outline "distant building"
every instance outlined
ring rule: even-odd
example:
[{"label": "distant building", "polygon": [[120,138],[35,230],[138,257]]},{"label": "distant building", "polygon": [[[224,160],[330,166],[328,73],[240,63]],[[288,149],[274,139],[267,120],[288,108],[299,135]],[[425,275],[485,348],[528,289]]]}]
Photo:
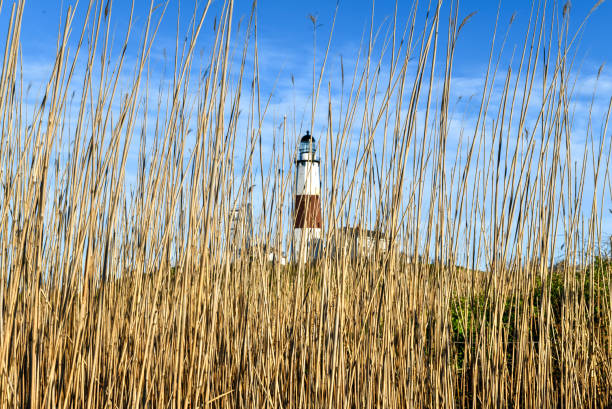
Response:
[{"label": "distant building", "polygon": [[253,234],[252,211],[252,207],[251,203],[246,203],[246,204],[238,206],[231,210],[230,219],[228,243],[231,251],[236,257],[246,252],[249,252],[253,244]]},{"label": "distant building", "polygon": [[[271,263],[275,263],[277,262],[282,266],[286,265],[287,264],[287,260],[284,253],[272,250],[268,252],[266,257],[267,261]],[[278,256],[277,258],[277,254],[279,254]]]},{"label": "distant building", "polygon": [[364,257],[373,257],[387,253],[389,249],[388,241],[383,232],[373,230],[369,230],[358,227],[342,227],[335,232],[332,238],[333,246],[333,252],[337,257],[346,254],[353,259]]}]

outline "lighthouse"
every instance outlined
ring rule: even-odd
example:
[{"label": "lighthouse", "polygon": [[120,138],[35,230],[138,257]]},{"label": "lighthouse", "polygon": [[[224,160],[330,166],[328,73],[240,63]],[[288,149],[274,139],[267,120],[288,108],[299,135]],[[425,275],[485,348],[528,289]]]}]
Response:
[{"label": "lighthouse", "polygon": [[294,261],[301,262],[312,260],[320,256],[321,248],[321,235],[322,223],[321,198],[320,162],[316,157],[316,140],[307,132],[300,140],[297,157],[295,161],[296,171],[294,214],[293,246],[292,256]]}]

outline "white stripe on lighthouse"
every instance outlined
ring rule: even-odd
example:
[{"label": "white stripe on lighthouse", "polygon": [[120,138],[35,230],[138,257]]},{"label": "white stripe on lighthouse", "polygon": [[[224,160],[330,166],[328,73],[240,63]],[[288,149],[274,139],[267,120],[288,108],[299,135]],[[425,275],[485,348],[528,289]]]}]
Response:
[{"label": "white stripe on lighthouse", "polygon": [[298,162],[297,167],[297,187],[296,191],[297,195],[315,195],[320,196],[320,180],[319,163],[312,161],[304,161],[302,162]]}]

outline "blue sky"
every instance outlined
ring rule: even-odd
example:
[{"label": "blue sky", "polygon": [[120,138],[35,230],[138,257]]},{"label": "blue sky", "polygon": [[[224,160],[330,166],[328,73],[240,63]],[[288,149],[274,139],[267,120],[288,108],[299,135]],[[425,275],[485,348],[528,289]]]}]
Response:
[{"label": "blue sky", "polygon": [[[337,85],[341,55],[349,77],[363,36],[368,34],[373,11],[374,27],[383,26],[383,35],[389,27],[396,5],[393,1],[368,1],[273,1],[261,0],[257,6],[257,31],[263,95],[273,94],[263,130],[265,156],[273,157],[271,135],[280,118],[296,109],[297,120],[309,121],[313,47],[313,25],[309,16],[317,16],[317,30],[316,59],[320,61],[326,46],[336,5],[338,10],[325,79]],[[502,72],[509,63],[513,48],[521,48],[531,11],[531,1],[466,1],[459,4],[459,20],[471,13],[477,12],[461,31],[455,57],[453,98],[467,97],[481,93],[496,18],[499,12],[498,43],[506,31],[509,21],[514,16],[501,62]],[[612,60],[612,49],[609,44],[612,33],[612,2],[604,2],[589,19],[578,39],[577,65],[579,82],[576,92],[576,122],[578,128],[584,123],[599,67],[605,65],[598,83],[595,123],[599,124],[598,116],[603,115],[612,92],[612,67],[607,67]],[[25,9],[22,32],[22,46],[25,84],[32,84],[33,94],[39,93],[49,74],[55,50],[58,28],[68,6],[75,1],[29,1]],[[172,1],[168,7],[153,50],[154,71],[161,77],[164,56],[171,61],[175,46],[177,26],[182,39],[194,9],[202,11],[202,2]],[[111,25],[119,45],[129,17],[129,1],[115,1],[112,6]],[[134,59],[150,2],[139,0],[135,2],[133,48],[128,50],[128,57]],[[205,56],[213,34],[212,25],[223,3],[217,0],[213,2],[197,47]],[[242,18],[241,29],[234,37],[237,44],[241,44],[251,8],[251,1],[237,1],[234,16],[235,27]],[[575,31],[596,1],[576,1],[571,4],[570,31]],[[327,99],[321,98],[313,129],[315,136],[325,130],[325,115],[320,106],[325,106]],[[398,6],[398,26],[404,26],[414,2],[399,1]],[[5,0],[0,11],[0,32],[5,34],[11,3]],[[578,129],[572,137],[579,158],[579,148],[584,144],[584,137]],[[550,12],[560,16],[564,2],[550,2]],[[427,2],[420,2],[416,25],[425,18]],[[612,216],[603,216],[604,231],[612,235]],[[77,29],[85,11],[86,2],[82,0],[78,6]],[[195,62],[194,71],[206,62],[206,57]],[[446,21],[442,21],[440,38],[444,38]],[[298,135],[310,126],[304,124],[295,131]],[[133,181],[135,174],[133,168],[126,180]],[[333,89],[332,98],[337,101],[339,90]],[[448,1],[442,14],[444,20],[448,13]],[[469,128],[471,119],[468,114],[464,125]],[[262,194],[255,191],[256,198]]]},{"label": "blue sky", "polygon": [[[329,30],[337,3],[333,0],[299,1],[279,1],[261,0],[257,6],[258,28],[260,40],[264,47],[281,49],[304,55],[304,62],[309,63],[312,50],[312,24],[308,16],[313,15],[318,17],[320,38],[323,43]],[[510,37],[510,43],[519,44],[529,19],[532,2],[525,0],[496,2],[488,1],[465,0],[460,2],[460,19],[472,12],[476,13],[462,31],[461,40],[464,46],[459,46],[458,74],[483,66],[486,62],[491,34],[499,9],[499,24],[503,29],[514,13],[516,17]],[[372,8],[372,2],[365,0],[342,0],[338,3],[338,13],[333,41],[335,48],[340,50],[358,46],[362,34],[369,26],[373,9],[375,26],[392,17],[395,9],[395,1],[376,1]],[[25,54],[35,53],[42,54],[53,51],[59,21],[69,5],[74,5],[75,1],[33,0],[26,3],[22,40]],[[612,16],[612,2],[604,2],[590,18],[588,24],[584,29],[580,48],[583,55],[597,63],[604,63],[612,58],[612,50],[609,46]],[[165,21],[158,36],[173,42],[175,37],[177,17],[181,8],[179,22],[185,27],[193,9],[199,4],[200,10],[203,2],[185,1],[170,1],[166,12]],[[596,2],[591,0],[571,2],[571,28],[576,29]],[[112,8],[113,17],[119,30],[124,26],[129,15],[130,1],[114,1]],[[143,24],[150,3],[145,0],[135,0],[135,24]],[[234,17],[248,19],[252,3],[248,1],[237,1]],[[413,1],[398,1],[398,22],[408,19]],[[220,0],[213,2],[211,17],[218,13]],[[12,2],[5,0],[2,13],[7,16]],[[81,1],[78,7],[82,16],[85,10],[86,1]],[[421,1],[421,14],[424,14],[426,2]],[[566,2],[559,2],[560,7]],[[6,24],[6,17],[1,23]]]}]

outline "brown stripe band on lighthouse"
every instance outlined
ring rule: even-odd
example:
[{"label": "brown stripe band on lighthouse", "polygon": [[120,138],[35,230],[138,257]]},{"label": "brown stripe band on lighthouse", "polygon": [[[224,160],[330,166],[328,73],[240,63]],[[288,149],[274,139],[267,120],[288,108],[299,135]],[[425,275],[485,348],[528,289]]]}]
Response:
[{"label": "brown stripe band on lighthouse", "polygon": [[320,195],[296,195],[295,202],[295,213],[294,228],[321,228],[322,226],[321,204]]}]

